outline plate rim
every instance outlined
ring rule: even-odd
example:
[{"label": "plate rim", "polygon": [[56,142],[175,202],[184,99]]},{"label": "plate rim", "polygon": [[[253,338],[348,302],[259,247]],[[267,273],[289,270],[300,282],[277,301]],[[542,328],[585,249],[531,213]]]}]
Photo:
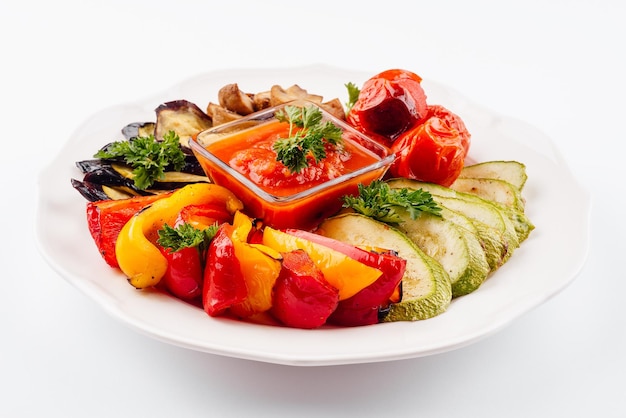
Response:
[{"label": "plate rim", "polygon": [[[574,177],[552,140],[529,124],[509,116],[505,116],[470,101],[454,89],[441,85],[450,94],[494,117],[502,123],[520,124],[535,131],[542,136],[542,141],[551,148],[546,157],[551,159],[553,163],[570,182],[569,186],[577,191],[581,221],[585,222],[581,233],[584,238],[582,246],[577,249],[580,256],[569,269],[568,277],[562,279],[547,292],[539,293],[516,308],[515,312],[510,311],[506,317],[492,323],[471,337],[416,350],[404,347],[395,351],[353,353],[330,353],[314,355],[303,353],[290,354],[283,352],[261,351],[244,347],[222,347],[217,344],[209,346],[178,336],[169,334],[143,323],[136,318],[131,318],[119,308],[115,299],[105,301],[107,296],[89,282],[77,276],[52,255],[49,233],[45,228],[46,213],[44,203],[47,197],[45,185],[59,164],[67,164],[66,153],[83,129],[109,112],[121,110],[127,107],[133,108],[158,104],[155,99],[174,94],[184,85],[194,83],[201,79],[221,74],[237,75],[263,72],[277,74],[283,73],[298,74],[302,72],[359,74],[362,78],[377,72],[347,69],[321,64],[314,64],[305,66],[257,69],[253,68],[224,69],[199,73],[180,82],[161,92],[133,102],[121,103],[97,111],[80,125],[46,166],[41,171],[38,178],[38,194],[35,226],[37,247],[44,260],[65,280],[96,302],[111,316],[137,331],[161,341],[197,351],[232,357],[287,365],[314,366],[367,363],[421,357],[453,350],[472,344],[500,330],[525,313],[540,305],[560,292],[574,281],[586,263],[589,248],[591,196]],[[403,329],[399,332],[409,332],[411,323],[395,323],[370,326],[375,327],[387,326]],[[70,187],[68,177],[66,187]],[[345,332],[352,333],[349,328]],[[425,80],[429,83],[440,84]]]}]

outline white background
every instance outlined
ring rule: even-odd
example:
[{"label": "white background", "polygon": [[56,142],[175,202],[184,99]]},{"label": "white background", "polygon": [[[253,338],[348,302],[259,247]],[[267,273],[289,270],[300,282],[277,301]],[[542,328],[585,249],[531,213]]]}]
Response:
[{"label": "white background", "polygon": [[[2,287],[0,293],[0,416],[13,417],[317,416],[536,417],[625,417],[626,384],[626,275],[621,263],[624,256],[624,126],[626,3],[618,1],[538,1],[408,2],[404,0],[344,2],[320,0],[313,2],[245,1],[74,1],[3,1],[0,6],[0,186]],[[428,357],[383,363],[312,368],[274,365],[205,354],[168,345],[139,334],[105,314],[102,309],[52,271],[37,252],[33,230],[39,171],[52,159],[79,124],[102,108],[147,97],[191,76],[217,69],[297,66],[316,63],[375,72],[392,67],[409,68],[424,77],[449,85],[482,105],[533,124],[552,138],[578,180],[593,196],[589,259],[575,281],[558,295],[494,335],[462,349]]]}]

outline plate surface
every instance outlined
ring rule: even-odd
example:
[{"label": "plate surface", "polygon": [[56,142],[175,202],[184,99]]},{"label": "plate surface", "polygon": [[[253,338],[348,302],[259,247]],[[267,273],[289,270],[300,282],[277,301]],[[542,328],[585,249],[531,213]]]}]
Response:
[{"label": "plate surface", "polygon": [[190,100],[202,108],[210,101],[216,101],[218,88],[236,81],[242,90],[252,92],[268,90],[274,83],[286,87],[296,84],[327,99],[338,97],[344,103],[348,96],[344,84],[351,81],[359,85],[375,73],[358,72],[319,65],[296,68],[233,70],[204,74],[187,80],[152,98],[103,110],[84,122],[69,140],[58,156],[41,172],[39,180],[39,202],[36,228],[39,248],[46,261],[64,278],[91,298],[111,315],[136,330],[159,340],[191,349],[220,355],[281,364],[308,366],[375,362],[425,356],[460,348],[477,341],[499,330],[521,315],[558,293],[573,280],[582,267],[588,251],[590,202],[588,195],[572,176],[550,139],[528,124],[492,112],[480,107],[444,86],[424,80],[423,84],[429,103],[443,105],[462,117],[472,135],[471,160],[476,161],[515,159],[527,165],[528,179],[524,192],[527,203],[526,211],[536,228],[508,262],[472,294],[455,300],[444,314],[426,321],[382,324],[353,328],[328,328],[305,330],[268,326],[208,317],[202,310],[156,292],[136,290],[129,285],[121,273],[109,268],[101,258],[88,232],[85,214],[85,200],[71,187],[70,178],[81,178],[74,161],[90,158],[106,142],[122,139],[121,128],[130,122],[155,120],[154,109],[162,102],[179,99]]}]

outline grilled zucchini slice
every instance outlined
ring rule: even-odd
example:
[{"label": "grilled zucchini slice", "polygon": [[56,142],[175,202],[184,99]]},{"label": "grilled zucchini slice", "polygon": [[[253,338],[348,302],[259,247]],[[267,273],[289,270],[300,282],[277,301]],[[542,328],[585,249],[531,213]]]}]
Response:
[{"label": "grilled zucchini slice", "polygon": [[357,213],[345,213],[325,220],[319,227],[317,232],[323,235],[358,246],[367,247],[376,247],[396,251],[399,256],[407,260],[406,270],[402,280],[402,298],[400,302],[391,304],[388,313],[384,318],[383,322],[424,320],[441,314],[448,308],[452,297],[450,278],[439,262],[427,255],[401,231],[386,224]]},{"label": "grilled zucchini slice", "polygon": [[468,294],[477,289],[487,277],[490,271],[490,267],[487,261],[487,257],[476,232],[476,228],[470,223],[466,228],[450,220],[453,215],[449,209],[442,208],[441,217],[428,213],[423,213],[416,219],[411,219],[408,213],[401,214],[402,221],[398,224],[398,229],[405,233],[421,250],[441,264],[450,277],[453,298]]},{"label": "grilled zucchini slice", "polygon": [[515,161],[501,161],[489,161],[466,166],[462,170],[458,178],[478,178],[503,180],[511,184],[519,190],[521,191],[526,183],[527,177],[526,166],[522,163]]}]

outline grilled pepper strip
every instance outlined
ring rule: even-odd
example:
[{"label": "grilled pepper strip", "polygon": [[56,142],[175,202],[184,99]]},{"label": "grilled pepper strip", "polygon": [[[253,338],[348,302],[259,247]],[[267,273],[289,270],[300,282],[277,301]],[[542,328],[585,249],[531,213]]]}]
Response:
[{"label": "grilled pepper strip", "polygon": [[244,302],[248,294],[245,281],[240,267],[240,263],[235,254],[232,238],[234,226],[224,222],[219,228],[209,247],[206,266],[204,272],[204,281],[202,294],[204,311],[211,316],[217,316],[222,314],[234,304]]},{"label": "grilled pepper strip", "polygon": [[382,272],[334,249],[302,237],[269,227],[265,227],[263,235],[263,244],[280,252],[287,252],[301,249],[307,252],[322,272],[326,280],[339,291],[339,300],[343,300],[353,296],[360,291],[373,283],[381,276]]},{"label": "grilled pepper strip", "polygon": [[243,208],[241,201],[231,192],[226,188],[213,184],[199,183],[186,186],[176,191],[169,197],[155,202],[131,218],[123,227],[116,242],[116,255],[120,268],[128,278],[129,283],[137,288],[144,288],[156,285],[161,280],[167,269],[167,261],[155,243],[157,238],[157,232],[165,224],[173,225],[180,211],[187,205],[222,204],[229,213],[234,213],[238,210]]},{"label": "grilled pepper strip", "polygon": [[232,237],[235,255],[239,261],[241,272],[245,281],[248,294],[246,300],[240,303],[233,305],[230,309],[232,313],[243,318],[267,311],[272,307],[272,290],[281,270],[281,264],[279,260],[282,257],[280,253],[261,244],[249,244],[249,237],[253,230],[252,219],[241,212],[237,212],[234,217],[234,230]]},{"label": "grilled pepper strip", "polygon": [[326,246],[342,253],[366,265],[380,270],[382,274],[377,280],[352,296],[339,302],[337,307],[330,317],[329,322],[340,325],[349,326],[354,326],[374,324],[379,322],[379,312],[384,311],[397,288],[404,274],[406,267],[406,260],[401,258],[386,250],[378,249],[367,250],[317,234],[305,231],[287,228],[286,233]]},{"label": "grilled pepper strip", "polygon": [[115,244],[120,231],[123,227],[135,214],[148,205],[157,200],[167,197],[169,195],[163,194],[137,197],[117,200],[103,200],[92,202],[88,202],[86,211],[89,231],[101,254],[107,264],[114,268],[119,267],[115,253]]}]

